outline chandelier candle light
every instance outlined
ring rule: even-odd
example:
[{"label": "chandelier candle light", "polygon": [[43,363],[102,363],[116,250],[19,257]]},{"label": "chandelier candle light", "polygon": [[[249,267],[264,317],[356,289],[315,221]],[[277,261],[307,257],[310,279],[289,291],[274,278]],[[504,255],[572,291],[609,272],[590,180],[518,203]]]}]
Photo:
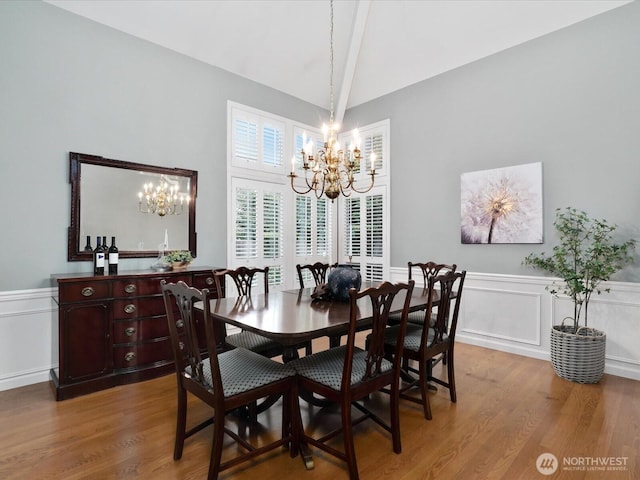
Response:
[{"label": "chandelier candle light", "polygon": [[179,185],[170,185],[162,178],[159,184],[155,188],[152,182],[143,184],[143,192],[138,193],[140,212],[145,213],[157,214],[161,217],[168,215],[178,215],[184,212],[184,205],[189,206],[190,199],[188,195],[179,192]]},{"label": "chandelier candle light", "polygon": [[341,194],[348,198],[353,192],[360,193],[366,193],[373,187],[375,174],[375,153],[371,152],[370,161],[370,170],[368,174],[371,178],[369,186],[359,191],[355,186],[355,174],[359,172],[361,156],[359,140],[356,130],[353,141],[346,152],[341,148],[337,140],[337,133],[340,127],[334,121],[333,74],[333,3],[331,0],[330,27],[330,114],[329,125],[323,124],[324,146],[313,156],[313,141],[307,142],[306,136],[303,136],[302,156],[305,184],[299,191],[294,184],[296,163],[296,156],[291,159],[291,172],[288,176],[291,182],[291,187],[297,194],[304,195],[313,191],[318,199],[324,194],[332,201]]}]

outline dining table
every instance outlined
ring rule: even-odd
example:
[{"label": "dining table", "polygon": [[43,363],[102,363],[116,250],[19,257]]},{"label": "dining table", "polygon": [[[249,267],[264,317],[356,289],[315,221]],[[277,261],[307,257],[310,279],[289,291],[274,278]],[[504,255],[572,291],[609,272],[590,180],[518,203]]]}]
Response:
[{"label": "dining table", "polygon": [[[268,293],[249,296],[216,298],[210,300],[210,314],[213,319],[259,334],[279,342],[283,347],[283,363],[298,358],[297,346],[304,342],[323,337],[338,338],[348,332],[350,317],[350,302],[324,298],[314,298],[315,287],[289,290],[272,291]],[[373,316],[373,309],[370,301],[364,297],[357,302],[356,329],[363,330],[370,326]],[[409,304],[409,311],[417,311],[426,309],[428,302],[428,289],[421,287],[414,287]],[[306,446],[300,445],[300,452],[307,469],[313,468],[313,459]],[[397,295],[393,301],[390,313],[400,313],[404,305],[404,295]],[[307,401],[316,405],[325,405],[324,400],[299,393]],[[277,401],[277,397],[267,399],[258,407],[258,411],[263,411]],[[439,302],[439,292],[434,291],[432,305],[436,307]],[[380,285],[373,282],[362,282],[361,289]],[[203,311],[202,302],[193,304],[195,309]]]},{"label": "dining table", "polygon": [[[287,362],[298,357],[296,346],[307,341],[323,337],[338,337],[347,333],[350,319],[350,302],[312,297],[315,288],[303,288],[294,290],[271,291],[266,294],[256,294],[251,296],[210,299],[210,314],[212,318],[274,340],[284,346],[283,361]],[[357,302],[356,320],[358,329],[365,329],[371,322],[373,315],[371,303],[364,298]],[[410,311],[424,310],[427,305],[427,289],[420,287],[414,287],[410,302]],[[404,296],[397,296],[393,301],[391,313],[400,313],[403,307]],[[365,288],[379,285],[372,282],[363,282],[361,288]],[[439,298],[437,292],[434,292],[433,306],[437,305]],[[202,305],[195,304],[195,308],[202,310]]]}]

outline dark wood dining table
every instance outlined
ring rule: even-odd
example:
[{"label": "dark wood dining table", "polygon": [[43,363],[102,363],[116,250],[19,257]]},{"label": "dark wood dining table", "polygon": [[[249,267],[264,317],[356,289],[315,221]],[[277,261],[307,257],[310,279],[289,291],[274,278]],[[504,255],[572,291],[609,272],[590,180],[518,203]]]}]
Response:
[{"label": "dark wood dining table", "polygon": [[[250,297],[234,297],[214,299],[210,300],[210,313],[213,318],[272,339],[283,345],[285,351],[283,357],[285,362],[297,357],[295,346],[307,341],[326,336],[331,337],[347,334],[350,315],[350,303],[345,301],[312,299],[313,287],[293,290],[275,291]],[[357,317],[358,327],[364,329],[371,321],[373,314],[371,304],[365,298],[358,302],[358,313]],[[427,305],[426,288],[414,287],[410,303],[410,311],[425,309]],[[392,312],[401,312],[404,298],[399,296],[393,301]],[[364,282],[361,288],[377,285],[372,283]],[[438,298],[434,298],[434,305],[437,305]],[[196,304],[195,308],[203,308]]]},{"label": "dark wood dining table", "polygon": [[[272,339],[284,346],[283,361],[286,362],[298,357],[296,346],[304,342],[323,337],[338,337],[347,333],[350,320],[350,303],[343,301],[316,299],[312,297],[314,288],[274,291],[249,297],[235,297],[210,299],[210,313],[213,318]],[[357,328],[364,329],[370,324],[373,314],[371,303],[364,297],[358,303]],[[425,309],[427,305],[427,288],[414,287],[410,302],[410,312]],[[300,445],[300,453],[307,469],[313,469],[313,459],[306,445]],[[401,312],[404,304],[404,296],[400,295],[393,300],[391,313]],[[258,411],[263,411],[271,406],[278,398],[274,397],[267,399],[258,407]],[[325,400],[303,395],[305,400],[316,405],[325,405]],[[377,283],[363,282],[361,288],[376,286]],[[436,298],[432,299],[435,307],[439,301],[439,294],[435,292]],[[202,304],[195,303],[193,307],[202,311]]]}]

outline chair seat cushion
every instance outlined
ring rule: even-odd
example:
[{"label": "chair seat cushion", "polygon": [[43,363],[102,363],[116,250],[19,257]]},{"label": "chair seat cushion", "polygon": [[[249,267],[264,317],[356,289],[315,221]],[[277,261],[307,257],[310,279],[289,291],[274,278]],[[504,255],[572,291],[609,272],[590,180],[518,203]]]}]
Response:
[{"label": "chair seat cushion", "polygon": [[229,335],[225,337],[225,342],[230,345],[236,348],[243,348],[255,352],[260,353],[271,350],[283,349],[281,345],[275,341],[261,335],[247,331],[242,331],[235,334]]},{"label": "chair seat cushion", "polygon": [[[238,348],[218,354],[218,359],[225,397],[230,397],[268,384],[288,377],[295,376],[296,371],[287,364],[282,364],[254,352],[240,348]],[[208,360],[203,360],[203,372],[207,388],[212,389],[212,379],[210,363]],[[186,368],[186,373],[190,373],[190,368]]]},{"label": "chair seat cushion", "polygon": [[[418,310],[420,311],[409,312],[407,319],[408,323],[423,325],[425,317],[425,310]],[[401,313],[395,313],[389,315],[389,324],[392,325],[399,324],[401,319]],[[436,313],[432,313],[430,324],[431,328],[435,325],[436,317]]]},{"label": "chair seat cushion", "polygon": [[[297,371],[298,375],[308,378],[314,381],[327,386],[337,391],[341,390],[344,361],[347,347],[343,345],[316,353],[293,361],[286,364],[291,366]],[[355,385],[364,377],[366,370],[366,360],[367,352],[357,347],[356,346],[354,353],[352,365],[351,380],[351,385]],[[381,372],[389,372],[392,368],[392,363],[384,358],[381,365]]]},{"label": "chair seat cushion", "polygon": [[[423,328],[422,326],[415,324],[407,324],[407,327],[404,342],[404,348],[418,353],[420,346]],[[398,332],[399,326],[390,326],[385,331],[385,336],[384,340],[385,344],[391,345],[395,346]],[[430,346],[434,340],[435,332],[433,328],[429,328],[428,333],[427,345]],[[442,339],[447,339],[446,334]]]}]

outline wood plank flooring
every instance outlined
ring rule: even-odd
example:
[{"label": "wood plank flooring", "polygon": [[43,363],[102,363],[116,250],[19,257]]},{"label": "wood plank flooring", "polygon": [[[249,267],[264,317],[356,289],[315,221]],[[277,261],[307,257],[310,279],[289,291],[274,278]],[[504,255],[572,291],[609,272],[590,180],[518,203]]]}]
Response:
[{"label": "wood plank flooring", "polygon": [[[640,382],[607,375],[597,385],[580,385],[557,378],[548,362],[458,343],[456,349],[457,404],[450,403],[447,390],[441,388],[430,397],[434,420],[426,421],[418,404],[401,401],[402,455],[393,454],[388,434],[369,421],[356,427],[356,448],[361,479],[566,479],[640,479]],[[181,461],[172,459],[175,422],[175,377],[171,376],[119,387],[56,403],[47,382],[0,393],[0,480],[90,479],[206,479],[210,447],[210,427],[188,440]],[[346,468],[338,461],[315,450],[315,470],[306,471],[300,458],[291,459],[286,451],[277,451],[269,456],[223,473],[221,479],[299,480],[348,479]],[[259,426],[249,427],[233,417],[239,433],[268,435],[278,435],[280,410],[277,406],[259,417]],[[305,424],[313,414],[313,428],[326,429],[340,418],[335,410],[302,405]],[[564,461],[583,463],[606,457],[627,463],[614,470],[561,466]],[[544,476],[536,469],[536,460],[541,453],[552,453],[562,463],[554,475]],[[194,399],[190,422],[207,417],[209,409]],[[384,408],[387,399],[383,395],[372,397],[372,403]],[[224,454],[234,454],[231,445]]]}]

